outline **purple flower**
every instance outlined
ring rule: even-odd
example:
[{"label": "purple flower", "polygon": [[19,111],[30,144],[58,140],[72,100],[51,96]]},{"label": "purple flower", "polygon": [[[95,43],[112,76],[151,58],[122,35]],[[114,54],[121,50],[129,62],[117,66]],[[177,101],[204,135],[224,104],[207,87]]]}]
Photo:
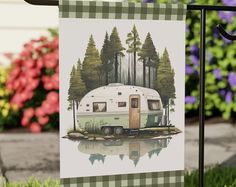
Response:
[{"label": "purple flower", "polygon": [[215,27],[213,29],[213,37],[216,37],[216,39],[219,35],[218,29]]},{"label": "purple flower", "polygon": [[192,96],[185,96],[185,103],[192,104],[196,103],[197,99],[196,101],[196,97]]},{"label": "purple flower", "polygon": [[186,24],[185,31],[187,32],[191,31],[190,30],[188,26]]},{"label": "purple flower", "polygon": [[214,69],[213,72],[214,76],[215,74],[216,79],[221,80],[222,78],[221,71],[218,69]]},{"label": "purple flower", "polygon": [[194,53],[199,51],[199,49],[197,45],[195,44],[191,46],[190,49],[191,53]]},{"label": "purple flower", "polygon": [[154,0],[143,0],[143,3],[154,3],[156,1]]},{"label": "purple flower", "polygon": [[226,91],[222,89],[219,91],[219,92],[222,97],[224,97],[226,93]]},{"label": "purple flower", "polygon": [[232,23],[234,15],[234,12],[231,12],[227,11],[229,12],[220,11],[218,14],[219,17],[223,20],[224,20],[229,23]]},{"label": "purple flower", "polygon": [[193,55],[191,55],[191,58],[192,64],[197,66],[199,64],[199,60],[197,56]]},{"label": "purple flower", "polygon": [[195,44],[191,46],[190,49],[191,54],[196,55],[194,56],[199,57],[199,47]]},{"label": "purple flower", "polygon": [[225,99],[226,103],[228,104],[232,102],[233,97],[233,93],[230,91],[229,90],[226,94]]},{"label": "purple flower", "polygon": [[187,65],[186,64],[185,70],[186,74],[190,75],[194,73],[194,70],[191,66]]},{"label": "purple flower", "polygon": [[236,6],[236,1],[234,0],[222,0],[223,4],[229,6]]},{"label": "purple flower", "polygon": [[231,87],[235,87],[236,85],[236,74],[234,72],[230,72],[228,76],[228,81]]},{"label": "purple flower", "polygon": [[[227,44],[231,44],[232,42],[233,41],[226,39],[228,38],[223,37],[224,42]],[[231,33],[229,32],[229,34],[233,34]]]}]

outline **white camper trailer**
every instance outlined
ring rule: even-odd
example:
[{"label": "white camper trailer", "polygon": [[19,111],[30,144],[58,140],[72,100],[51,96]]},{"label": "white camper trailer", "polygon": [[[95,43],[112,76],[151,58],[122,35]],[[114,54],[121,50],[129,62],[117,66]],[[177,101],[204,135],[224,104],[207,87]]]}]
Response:
[{"label": "white camper trailer", "polygon": [[77,119],[79,128],[88,131],[94,131],[98,132],[101,131],[105,134],[122,134],[125,129],[138,129],[148,127],[158,126],[160,124],[163,113],[163,108],[160,96],[157,91],[147,88],[137,86],[125,85],[117,83],[114,83],[107,86],[100,87],[93,90],[87,93],[82,99],[79,105],[77,113]]}]

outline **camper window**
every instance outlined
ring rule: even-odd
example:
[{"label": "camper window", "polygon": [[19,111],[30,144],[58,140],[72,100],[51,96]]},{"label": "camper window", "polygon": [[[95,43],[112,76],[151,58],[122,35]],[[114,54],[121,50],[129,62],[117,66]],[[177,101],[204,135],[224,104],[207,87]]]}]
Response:
[{"label": "camper window", "polygon": [[106,102],[94,102],[93,105],[93,112],[106,112],[107,109]]},{"label": "camper window", "polygon": [[148,100],[148,106],[149,110],[160,110],[161,108],[160,100]]},{"label": "camper window", "polygon": [[138,98],[132,98],[131,101],[131,108],[138,108],[139,106]]},{"label": "camper window", "polygon": [[126,107],[126,102],[118,102],[118,107]]}]

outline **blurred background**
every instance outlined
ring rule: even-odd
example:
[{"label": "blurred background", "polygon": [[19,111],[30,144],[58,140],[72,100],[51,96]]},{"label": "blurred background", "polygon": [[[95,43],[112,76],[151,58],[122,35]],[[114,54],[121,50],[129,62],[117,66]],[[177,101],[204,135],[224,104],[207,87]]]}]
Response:
[{"label": "blurred background", "polygon": [[[58,137],[59,121],[59,101],[58,90],[59,86],[58,67],[58,7],[36,6],[29,5],[22,0],[0,0],[0,186],[7,180],[9,185],[18,181],[32,183],[36,181],[28,179],[32,176],[50,186],[58,186],[59,172],[59,141]],[[236,34],[236,12],[213,12],[207,12],[206,57],[206,135],[205,161],[206,169],[206,186],[236,186],[236,128],[235,124],[236,116],[236,41],[230,41],[221,37],[216,29],[216,25],[220,23],[230,34]],[[187,15],[186,26],[186,94],[185,98],[186,120],[186,149],[185,153],[186,179],[186,186],[197,186],[197,175],[196,170],[198,166],[198,115],[199,93],[199,53],[200,31],[200,15],[198,11],[189,11]],[[180,0],[175,2],[179,2],[195,4],[222,5],[236,6],[236,0]],[[49,176],[53,180],[45,181]],[[160,4],[167,0],[159,0]]]}]

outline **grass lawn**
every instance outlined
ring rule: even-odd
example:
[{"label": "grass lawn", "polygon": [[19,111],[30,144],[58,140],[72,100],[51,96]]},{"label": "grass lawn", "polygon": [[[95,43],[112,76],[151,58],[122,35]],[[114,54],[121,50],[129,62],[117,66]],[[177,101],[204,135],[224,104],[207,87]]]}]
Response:
[{"label": "grass lawn", "polygon": [[[207,170],[205,174],[205,187],[236,187],[236,168],[222,168],[217,166],[217,167],[210,169]],[[59,187],[60,185],[59,180],[49,180],[42,182],[41,182],[36,179],[31,179],[26,183],[9,183],[4,186],[5,187]],[[185,187],[198,187],[197,182],[197,172],[195,171],[185,175]]]}]

